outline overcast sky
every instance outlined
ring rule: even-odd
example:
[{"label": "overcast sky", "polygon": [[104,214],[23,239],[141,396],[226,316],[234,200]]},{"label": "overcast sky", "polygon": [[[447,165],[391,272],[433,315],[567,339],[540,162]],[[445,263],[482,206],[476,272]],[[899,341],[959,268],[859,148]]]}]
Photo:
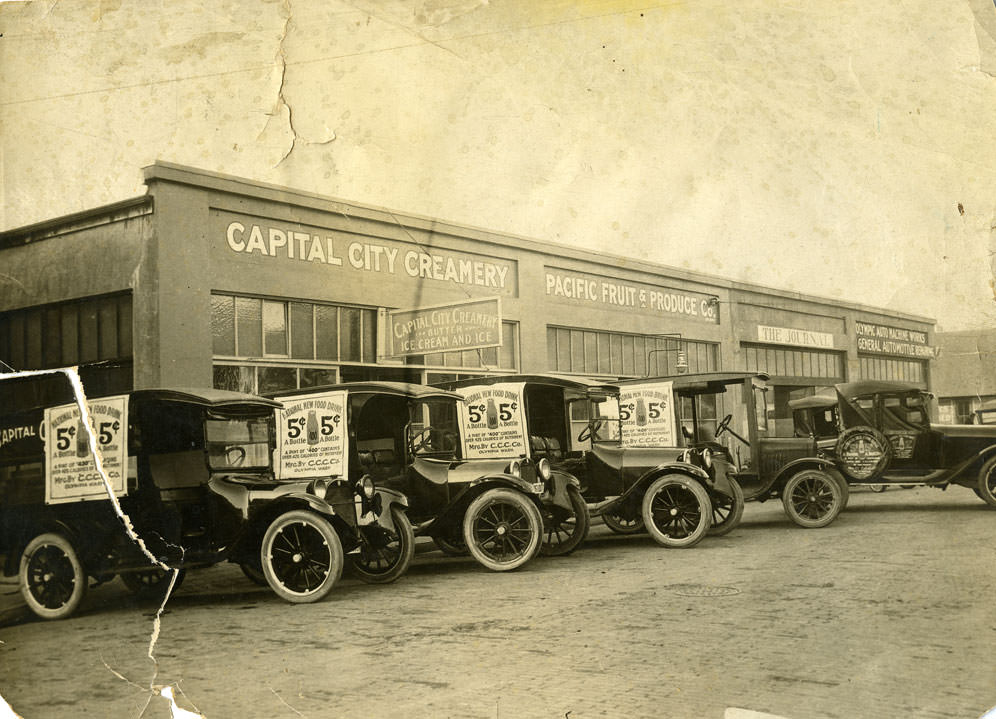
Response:
[{"label": "overcast sky", "polygon": [[883,4],[834,0],[547,1],[251,0],[226,2],[123,0],[63,3],[0,3],[2,174],[0,228],[7,229],[144,193],[140,168],[161,159],[356,201],[783,288],[930,316],[945,330],[996,326],[991,255],[996,247],[996,10],[992,0],[900,0]]}]

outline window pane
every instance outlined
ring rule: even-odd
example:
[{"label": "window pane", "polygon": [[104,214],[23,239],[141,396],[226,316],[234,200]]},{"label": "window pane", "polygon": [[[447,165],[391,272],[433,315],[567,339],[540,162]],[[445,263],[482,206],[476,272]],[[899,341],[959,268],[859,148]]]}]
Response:
[{"label": "window pane", "polygon": [[131,358],[133,355],[133,341],[132,324],[133,320],[132,309],[132,297],[129,295],[118,298],[118,332],[119,356]]},{"label": "window pane", "polygon": [[482,365],[493,369],[498,367],[498,347],[490,347],[480,349],[480,356]]},{"label": "window pane", "polygon": [[314,353],[312,305],[303,303],[290,303],[292,358],[313,359]]},{"label": "window pane", "polygon": [[595,372],[597,367],[597,338],[596,333],[590,332],[584,332],[584,356],[583,371],[587,373]]},{"label": "window pane", "polygon": [[297,372],[295,368],[282,367],[257,367],[258,379],[258,394],[264,394],[268,392],[273,392],[285,389],[295,389],[297,386],[296,378]]},{"label": "window pane", "polygon": [[460,366],[465,367],[481,367],[481,359],[478,350],[466,350],[459,353],[453,353],[460,358]]},{"label": "window pane", "polygon": [[287,329],[286,304],[282,302],[273,302],[265,301],[263,307],[264,354],[269,355],[279,355],[284,356],[288,355],[287,344]]},{"label": "window pane", "polygon": [[[43,366],[47,368],[59,366],[61,357],[60,345],[61,341],[60,313],[57,307],[45,309],[43,325]],[[0,359],[4,358],[0,352]]]},{"label": "window pane", "polygon": [[517,368],[516,329],[515,323],[502,322],[502,344],[500,350],[500,367],[504,369],[513,369]]},{"label": "window pane", "polygon": [[620,335],[612,334],[610,337],[610,373],[619,374],[622,372],[622,341]]},{"label": "window pane", "polygon": [[360,311],[355,308],[340,308],[341,324],[341,360],[359,362],[361,358],[361,340]]},{"label": "window pane", "polygon": [[314,387],[338,383],[337,372],[335,369],[328,369],[314,368],[308,369],[302,368],[300,371],[300,385],[302,388],[307,387]]},{"label": "window pane", "polygon": [[237,354],[243,356],[262,356],[262,339],[261,300],[249,298],[236,298],[237,334]]},{"label": "window pane", "polygon": [[432,353],[430,354],[424,355],[424,364],[434,366],[443,366],[443,353]]},{"label": "window pane", "polygon": [[362,361],[372,363],[376,362],[376,312],[373,310],[361,310],[362,332]]},{"label": "window pane", "polygon": [[68,305],[61,308],[61,328],[62,340],[61,344],[62,354],[62,362],[64,366],[76,365],[79,361],[78,352],[78,305]]},{"label": "window pane", "polygon": [[211,313],[213,344],[213,354],[218,355],[235,355],[235,297],[220,295],[211,295]]},{"label": "window pane", "polygon": [[118,357],[118,336],[117,301],[114,297],[99,301],[99,354],[101,359],[113,359]]},{"label": "window pane", "polygon": [[638,336],[633,337],[634,353],[634,359],[633,374],[640,376],[648,376],[647,362],[646,341],[644,337]]},{"label": "window pane", "polygon": [[43,314],[41,310],[33,310],[26,313],[27,317],[26,321],[25,338],[26,353],[25,360],[25,369],[37,369],[41,368],[42,358],[42,320]]},{"label": "window pane", "polygon": [[558,354],[557,361],[557,371],[569,372],[571,363],[570,332],[564,329],[557,329],[557,350]]},{"label": "window pane", "polygon": [[597,343],[597,371],[601,374],[609,374],[611,370],[610,335],[608,333],[601,332],[596,333]]},{"label": "window pane", "polygon": [[315,305],[316,358],[320,359],[335,360],[339,359],[338,344],[338,309],[332,306],[322,305]]},{"label": "window pane", "polygon": [[634,338],[630,336],[624,336],[622,339],[622,374],[627,375],[631,375],[635,374],[634,351]]},{"label": "window pane", "polygon": [[89,362],[96,361],[98,357],[98,341],[97,310],[96,303],[88,302],[80,305],[80,362]]},{"label": "window pane", "polygon": [[571,356],[570,371],[579,372],[583,371],[584,367],[584,345],[583,332],[573,330],[570,331],[571,351]]},{"label": "window pane", "polygon": [[213,384],[215,388],[241,392],[251,394],[255,393],[254,371],[253,367],[214,365],[213,370]]}]

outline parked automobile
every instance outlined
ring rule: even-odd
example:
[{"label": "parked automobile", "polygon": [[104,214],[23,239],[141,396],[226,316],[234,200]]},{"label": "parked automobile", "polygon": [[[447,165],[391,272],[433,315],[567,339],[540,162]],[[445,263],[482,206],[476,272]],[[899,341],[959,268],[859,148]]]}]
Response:
[{"label": "parked automobile", "polygon": [[716,476],[723,474],[736,481],[746,500],[766,501],[773,498],[780,498],[787,516],[802,527],[815,528],[826,526],[834,520],[846,502],[847,484],[830,460],[818,456],[814,437],[769,437],[766,392],[767,374],[732,371],[680,375],[663,378],[630,380],[618,382],[621,391],[638,388],[631,403],[638,404],[640,397],[652,394],[655,385],[670,386],[683,445],[697,450],[697,456],[714,464]]},{"label": "parked automobile", "polygon": [[996,507],[996,425],[956,425],[932,424],[930,420],[930,393],[912,384],[867,380],[834,385],[841,430],[833,445],[824,452],[850,484],[890,486],[927,486],[945,489],[952,484],[969,487],[990,506]]},{"label": "parked automobile", "polygon": [[[312,437],[313,444],[295,457],[295,461],[314,462],[334,485],[342,477],[349,483],[396,492],[408,499],[407,516],[413,522],[415,536],[431,536],[440,547],[452,553],[468,552],[482,565],[496,572],[514,569],[529,561],[539,550],[542,537],[541,497],[545,490],[544,467],[516,460],[464,457],[458,415],[462,396],[439,388],[397,382],[355,382],[277,393],[277,398],[288,407],[301,403],[302,410],[286,421],[297,422],[304,437]],[[307,403],[331,403],[343,409],[339,422],[323,421],[320,412],[311,420]],[[322,441],[324,428],[338,439],[325,445]]]},{"label": "parked automobile", "polygon": [[[713,514],[712,495],[719,501],[734,497],[734,491],[725,477],[717,478],[706,469],[692,464],[682,450],[672,443],[654,444],[626,443],[627,432],[620,430],[621,412],[618,387],[611,383],[577,377],[542,374],[525,374],[460,380],[443,385],[463,393],[469,406],[506,401],[520,409],[508,422],[491,423],[490,437],[501,438],[534,462],[549,461],[554,469],[573,475],[578,481],[564,485],[579,507],[574,514],[581,517],[580,504],[586,504],[590,516],[601,516],[611,530],[621,533],[639,532],[646,526],[654,539],[664,546],[689,547],[699,542],[709,530]],[[669,412],[668,408],[654,407],[654,413]],[[576,546],[583,536],[569,539]]]},{"label": "parked automobile", "polygon": [[[290,602],[310,602],[325,597],[341,574],[343,547],[333,526],[337,517],[316,486],[307,482],[280,483],[273,478],[271,458],[274,401],[215,389],[140,389],[127,394],[88,400],[93,432],[88,432],[77,403],[40,408],[0,417],[0,553],[5,554],[4,573],[9,576],[19,572],[21,591],[28,608],[43,619],[61,619],[73,613],[83,599],[90,577],[102,584],[119,574],[128,589],[140,594],[161,593],[167,583],[182,577],[182,570],[227,561],[261,568],[269,587]],[[92,449],[98,447],[109,486],[97,470]]]}]

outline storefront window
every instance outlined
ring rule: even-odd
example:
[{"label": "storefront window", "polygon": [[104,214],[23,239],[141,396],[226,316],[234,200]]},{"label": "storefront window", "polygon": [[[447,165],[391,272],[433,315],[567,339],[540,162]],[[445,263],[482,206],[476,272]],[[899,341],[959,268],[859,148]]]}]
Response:
[{"label": "storefront window", "polygon": [[891,359],[879,357],[859,356],[861,379],[874,379],[888,381],[906,382],[926,388],[926,381],[925,362],[918,360]]},{"label": "storefront window", "polygon": [[258,377],[258,386],[257,393],[262,394],[287,389],[293,389],[297,387],[297,369],[290,367],[257,367]]},{"label": "storefront window", "polygon": [[338,383],[338,374],[336,369],[316,369],[310,368],[300,370],[300,387],[313,387],[332,384]]},{"label": "storefront window", "polygon": [[262,335],[261,312],[261,301],[257,299],[236,297],[237,350],[237,354],[241,356],[262,356]]},{"label": "storefront window", "polygon": [[623,377],[664,376],[679,374],[678,362],[679,354],[686,359],[688,372],[716,371],[718,364],[718,345],[714,343],[652,335],[638,335],[574,329],[550,326],[547,330],[547,355],[550,371],[591,375],[603,375]]},{"label": "storefront window", "polygon": [[211,301],[212,332],[213,340],[213,354],[230,356],[235,355],[235,297],[212,294]]},{"label": "storefront window", "polygon": [[289,307],[290,315],[291,343],[291,356],[295,358],[310,359],[314,356],[313,306],[305,303],[290,303]]},{"label": "storefront window", "polygon": [[339,328],[339,313],[337,307],[325,305],[314,305],[315,319],[315,358],[322,360],[339,360],[338,344]]}]

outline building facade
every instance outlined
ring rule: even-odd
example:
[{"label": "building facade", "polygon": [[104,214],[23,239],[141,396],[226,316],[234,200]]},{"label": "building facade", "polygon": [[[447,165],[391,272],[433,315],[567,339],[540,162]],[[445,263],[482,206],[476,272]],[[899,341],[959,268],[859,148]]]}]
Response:
[{"label": "building facade", "polygon": [[[0,243],[0,360],[11,369],[26,369],[78,365],[89,392],[102,393],[161,385],[212,386],[256,393],[359,379],[388,379],[431,382],[478,374],[548,372],[606,377],[633,377],[726,369],[757,370],[771,375],[773,419],[788,422],[787,401],[846,380],[875,377],[930,386],[934,323],[928,318],[809,296],[347,202],[166,163],[145,167],[146,196],[1,234]],[[393,355],[390,317],[393,310],[426,308],[497,297],[501,323],[492,346],[468,350],[426,341]],[[8,395],[7,401],[23,404],[39,398]]]},{"label": "building facade", "polygon": [[996,329],[938,332],[936,336],[938,355],[935,365],[933,389],[937,397],[940,421],[947,423],[970,424],[977,421],[976,413],[979,409],[996,407]]}]

